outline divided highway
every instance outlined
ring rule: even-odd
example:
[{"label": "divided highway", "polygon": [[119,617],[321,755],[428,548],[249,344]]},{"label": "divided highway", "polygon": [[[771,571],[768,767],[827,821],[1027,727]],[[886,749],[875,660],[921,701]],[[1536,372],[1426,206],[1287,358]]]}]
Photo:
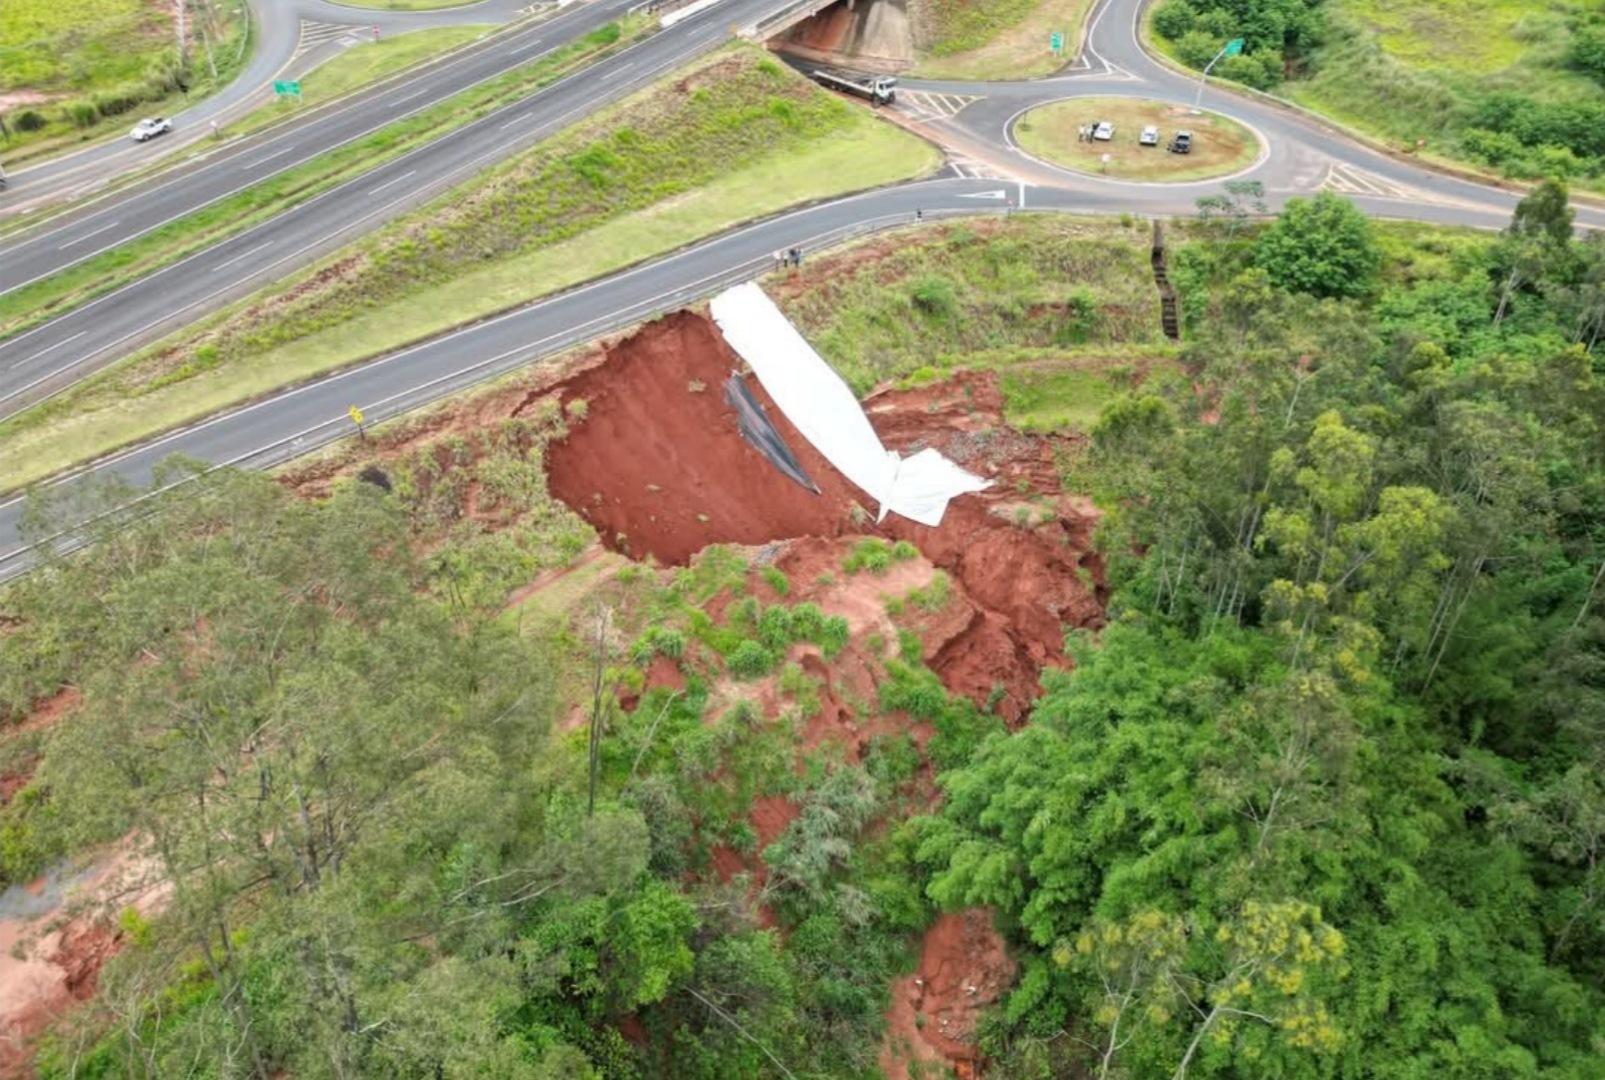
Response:
[{"label": "divided highway", "polygon": [[[1067,75],[1029,82],[994,84],[904,82],[904,118],[948,150],[951,163],[943,178],[893,187],[786,213],[730,232],[674,254],[218,416],[105,460],[56,484],[77,484],[88,476],[117,477],[145,487],[157,462],[172,454],[249,467],[270,467],[352,433],[346,410],[357,405],[372,421],[384,420],[570,346],[690,302],[771,267],[774,250],[797,246],[808,252],[862,232],[951,214],[997,212],[1129,212],[1156,217],[1191,213],[1198,195],[1219,190],[1219,181],[1174,184],[1123,182],[1071,172],[1024,155],[1012,138],[1013,125],[1028,108],[1054,100],[1110,93],[1191,104],[1197,84],[1146,56],[1135,31],[1143,0],[1105,0],[1096,11],[1082,59]],[[732,23],[745,24],[786,7],[790,0],[722,0],[712,8],[527,100],[502,110],[199,256],[0,346],[0,395],[44,371],[69,380],[93,361],[307,259],[567,123],[721,41]],[[1368,148],[1311,118],[1212,89],[1205,104],[1253,126],[1267,145],[1262,158],[1241,175],[1264,182],[1271,205],[1332,186],[1334,174],[1371,178],[1353,200],[1370,215],[1496,229],[1508,222],[1516,193],[1431,171]],[[0,502],[0,579],[29,565],[19,534],[22,499]],[[1580,206],[1579,224],[1605,228],[1605,212]],[[920,109],[921,98],[944,100],[946,109],[933,114]]]},{"label": "divided highway", "polygon": [[[13,414],[212,308],[286,275],[499,161],[503,160],[726,40],[732,21],[749,21],[783,5],[783,0],[727,0],[589,66],[534,95],[501,108],[256,226],[0,344],[0,417]],[[553,20],[500,37],[495,49],[464,58],[421,84],[395,87],[364,107],[348,107],[315,124],[294,128],[249,151],[235,152],[120,199],[68,225],[0,249],[0,294],[65,267],[436,101],[451,92],[528,62],[624,13],[636,0],[595,0]]]}]

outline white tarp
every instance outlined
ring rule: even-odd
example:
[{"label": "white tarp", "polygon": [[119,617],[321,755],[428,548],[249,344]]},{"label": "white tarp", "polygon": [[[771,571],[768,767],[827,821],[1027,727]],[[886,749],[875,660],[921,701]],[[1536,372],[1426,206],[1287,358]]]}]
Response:
[{"label": "white tarp", "polygon": [[939,526],[950,498],[988,487],[991,482],[969,473],[930,447],[904,460],[883,446],[850,388],[823,360],[754,281],[728,289],[711,300],[712,315],[728,343],[746,361],[780,411],[828,462],[879,504],[879,519],[890,510],[927,526]]}]

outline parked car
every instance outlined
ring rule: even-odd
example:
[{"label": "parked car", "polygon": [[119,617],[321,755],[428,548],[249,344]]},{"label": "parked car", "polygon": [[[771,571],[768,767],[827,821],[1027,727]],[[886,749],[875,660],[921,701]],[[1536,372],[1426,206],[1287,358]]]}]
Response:
[{"label": "parked car", "polygon": [[1150,125],[1142,128],[1139,138],[1139,144],[1145,146],[1158,146],[1160,139],[1160,134],[1159,129],[1155,126]]},{"label": "parked car", "polygon": [[1192,133],[1188,131],[1178,131],[1167,147],[1171,153],[1186,154],[1190,153],[1192,142]]},{"label": "parked car", "polygon": [[135,142],[144,142],[159,135],[170,131],[172,125],[170,119],[158,117],[159,118],[147,118],[138,122],[131,131],[130,136]]},{"label": "parked car", "polygon": [[1093,133],[1093,138],[1098,141],[1108,141],[1112,140],[1114,133],[1114,127],[1112,123],[1108,121],[1100,121],[1095,127]]}]

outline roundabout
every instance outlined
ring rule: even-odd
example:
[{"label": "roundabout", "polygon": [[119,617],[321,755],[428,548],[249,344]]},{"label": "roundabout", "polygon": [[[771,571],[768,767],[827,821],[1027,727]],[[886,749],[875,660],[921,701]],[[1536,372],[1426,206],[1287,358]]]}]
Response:
[{"label": "roundabout", "polygon": [[1012,138],[1025,153],[1047,163],[1078,173],[1148,183],[1181,183],[1230,177],[1256,165],[1267,149],[1250,128],[1217,112],[1197,111],[1175,103],[1140,98],[1108,96],[1067,98],[1034,107],[1020,114],[1011,127]]}]

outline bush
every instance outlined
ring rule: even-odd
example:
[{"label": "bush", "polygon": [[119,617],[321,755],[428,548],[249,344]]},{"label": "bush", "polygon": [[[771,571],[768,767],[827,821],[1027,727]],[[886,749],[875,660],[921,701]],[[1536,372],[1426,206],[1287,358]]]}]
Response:
[{"label": "bush", "polygon": [[783,572],[772,566],[767,566],[762,569],[761,575],[764,580],[777,595],[783,597],[789,594],[789,580]]},{"label": "bush", "polygon": [[98,119],[99,115],[93,103],[85,101],[77,101],[67,106],[66,115],[70,122],[81,128],[91,127]]},{"label": "bush", "polygon": [[923,278],[914,284],[911,295],[915,307],[926,314],[946,319],[951,318],[956,314],[958,307],[957,295],[952,282],[941,276],[932,275]]},{"label": "bush", "polygon": [[17,114],[13,122],[19,132],[33,132],[43,129],[47,122],[45,116],[36,110],[26,109]]},{"label": "bush", "polygon": [[1312,199],[1291,198],[1276,222],[1262,233],[1256,245],[1255,261],[1280,288],[1325,297],[1353,297],[1369,292],[1382,261],[1369,220],[1352,202],[1325,191]]},{"label": "bush", "polygon": [[768,673],[775,663],[775,657],[759,642],[749,639],[741,642],[727,657],[727,666],[731,674],[739,678],[748,679],[758,678]]}]

